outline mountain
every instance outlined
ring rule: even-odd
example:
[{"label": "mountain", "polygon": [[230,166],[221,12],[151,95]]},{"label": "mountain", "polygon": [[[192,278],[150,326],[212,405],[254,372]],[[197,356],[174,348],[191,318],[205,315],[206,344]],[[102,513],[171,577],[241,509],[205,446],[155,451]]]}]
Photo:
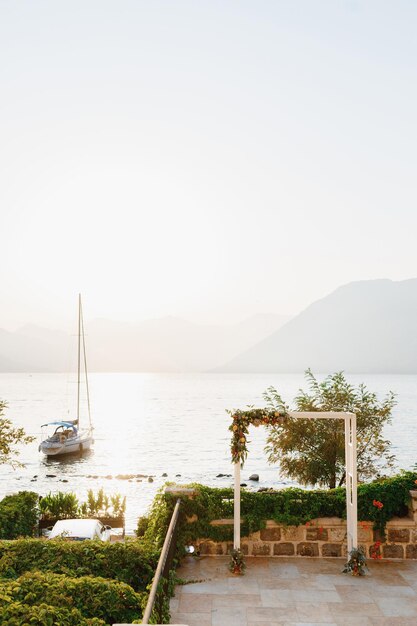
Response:
[{"label": "mountain", "polygon": [[396,282],[386,279],[355,282],[342,286],[326,297],[315,302],[268,337],[231,360],[216,371],[229,372],[299,373],[310,367],[314,372],[327,373],[342,370],[352,373],[417,373],[417,279]]},{"label": "mountain", "polygon": [[[102,319],[98,319],[88,322],[85,327],[89,369],[95,371],[193,372],[212,370],[270,334],[288,320],[288,316],[260,314],[233,325],[211,325],[196,324],[174,317],[167,317],[135,323],[127,323]],[[12,333],[0,329],[0,372],[63,372],[76,370],[76,337],[60,331],[51,330],[31,325],[27,325]]]}]

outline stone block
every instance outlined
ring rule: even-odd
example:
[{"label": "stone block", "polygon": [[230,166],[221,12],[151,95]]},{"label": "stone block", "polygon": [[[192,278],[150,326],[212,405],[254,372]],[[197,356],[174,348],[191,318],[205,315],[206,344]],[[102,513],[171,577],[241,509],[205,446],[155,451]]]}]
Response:
[{"label": "stone block", "polygon": [[417,543],[417,528],[413,530],[412,529],[411,538],[411,542],[413,543]]},{"label": "stone block", "polygon": [[221,543],[217,543],[209,541],[205,542],[203,542],[199,544],[199,550],[201,555],[223,555],[223,547]]},{"label": "stone block", "polygon": [[288,541],[302,541],[304,538],[304,526],[286,526],[282,528],[282,539]]},{"label": "stone block", "polygon": [[270,545],[266,543],[253,543],[252,545],[251,554],[254,556],[270,556],[271,554],[271,545]]},{"label": "stone block", "polygon": [[193,499],[197,493],[196,489],[192,488],[183,487],[179,485],[172,485],[166,487],[164,491],[168,494],[173,495],[171,496],[186,497]]},{"label": "stone block", "polygon": [[404,529],[388,528],[388,541],[395,543],[409,543],[410,539],[410,533],[409,529]]},{"label": "stone block", "polygon": [[382,554],[383,558],[404,559],[404,549],[403,545],[393,544],[384,544],[382,547]]},{"label": "stone block", "polygon": [[261,530],[260,533],[260,539],[263,541],[280,541],[281,539],[281,530],[280,526],[275,528],[266,528]]},{"label": "stone block", "polygon": [[328,529],[324,528],[312,527],[307,527],[306,534],[306,540],[309,541],[328,541]]},{"label": "stone block", "polygon": [[371,528],[358,528],[358,543],[359,545],[363,544],[370,543],[373,541],[373,535],[372,526],[369,527]]},{"label": "stone block", "polygon": [[337,527],[342,525],[346,525],[346,521],[342,520],[341,518],[335,517],[318,517],[320,518],[316,518],[314,522],[317,527]]},{"label": "stone block", "polygon": [[[249,552],[248,545],[247,543],[242,543],[241,546],[241,552],[245,555],[247,556]],[[230,554],[233,549],[234,545],[233,543],[227,543],[226,549],[226,553],[227,555]]]},{"label": "stone block", "polygon": [[406,558],[409,559],[417,559],[417,544],[410,544],[406,546]]},{"label": "stone block", "polygon": [[382,534],[379,530],[373,530],[373,541],[375,542],[386,543],[387,539]]},{"label": "stone block", "polygon": [[317,543],[306,542],[302,542],[297,544],[297,554],[300,556],[308,556],[315,557],[319,556],[319,552],[318,545]]},{"label": "stone block", "polygon": [[289,542],[283,542],[279,543],[275,543],[274,545],[274,549],[273,551],[275,556],[294,556],[295,552],[294,544]]},{"label": "stone block", "polygon": [[410,499],[410,504],[413,511],[417,511],[417,490],[410,490],[409,492],[411,500]]},{"label": "stone block", "polygon": [[340,543],[324,543],[321,548],[322,556],[325,557],[341,557],[342,555],[342,544]]},{"label": "stone block", "polygon": [[261,535],[260,531],[256,531],[256,532],[251,533],[248,538],[249,539],[253,542],[259,542],[261,539]]},{"label": "stone block", "polygon": [[338,526],[340,527],[335,527],[329,528],[328,533],[328,540],[331,542],[342,542],[346,539],[347,535],[347,531],[345,526]]}]

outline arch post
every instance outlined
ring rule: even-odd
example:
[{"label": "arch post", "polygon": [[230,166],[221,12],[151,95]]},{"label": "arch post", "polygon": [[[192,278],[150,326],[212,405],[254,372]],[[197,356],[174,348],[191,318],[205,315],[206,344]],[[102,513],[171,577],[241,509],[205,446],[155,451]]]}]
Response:
[{"label": "arch post", "polygon": [[346,499],[347,521],[347,546],[348,554],[353,548],[357,548],[357,476],[356,433],[356,414],[347,414],[345,417],[345,452],[346,474]]},{"label": "arch post", "polygon": [[241,524],[240,513],[241,508],[240,503],[240,462],[236,462],[234,465],[234,549],[240,549],[240,533],[241,529],[240,524]]}]

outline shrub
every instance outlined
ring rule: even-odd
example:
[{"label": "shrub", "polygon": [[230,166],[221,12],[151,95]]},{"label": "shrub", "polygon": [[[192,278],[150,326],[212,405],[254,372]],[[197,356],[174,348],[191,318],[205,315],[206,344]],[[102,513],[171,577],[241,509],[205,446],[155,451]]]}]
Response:
[{"label": "shrub", "polygon": [[28,572],[16,580],[3,584],[3,594],[9,596],[12,602],[20,602],[25,605],[35,606],[44,603],[51,606],[68,609],[77,608],[84,618],[93,617],[99,618],[110,624],[117,622],[130,622],[142,616],[141,605],[143,594],[137,593],[127,584],[102,578],[87,576],[76,578],[69,577],[61,574],[34,572]]},{"label": "shrub", "polygon": [[157,552],[146,547],[136,540],[122,543],[105,543],[98,541],[71,542],[64,539],[51,540],[33,539],[23,539],[10,542],[0,542],[0,577],[15,578],[28,571],[54,572],[72,577],[95,576],[117,580],[128,584],[136,591],[143,591],[152,580],[159,556]]},{"label": "shrub", "polygon": [[71,492],[67,493],[61,492],[51,493],[40,499],[40,510],[44,519],[53,518],[59,518],[98,517],[118,517],[124,515],[126,506],[126,497],[123,497],[119,494],[114,494],[108,497],[101,488],[96,494],[91,490],[88,491],[87,502],[80,503],[76,495]]},{"label": "shrub", "polygon": [[79,503],[76,495],[72,492],[66,493],[62,492],[58,492],[54,494],[50,493],[42,498],[40,501],[40,511],[43,517],[60,518],[68,519],[78,517]]},{"label": "shrub", "polygon": [[126,497],[123,497],[119,494],[114,494],[109,497],[104,493],[103,489],[100,489],[96,496],[92,490],[88,490],[87,502],[82,504],[80,508],[80,513],[84,516],[88,515],[91,516],[112,516],[116,517],[124,515],[126,506]]},{"label": "shrub", "polygon": [[87,619],[83,618],[80,612],[76,609],[57,608],[43,603],[39,605],[33,606],[26,605],[19,602],[13,602],[4,606],[0,607],[0,623],[4,626],[20,626],[24,625],[43,626],[52,626],[56,625],[63,626],[103,626],[106,622],[97,618]]},{"label": "shrub", "polygon": [[7,496],[0,501],[0,539],[14,539],[18,537],[32,537],[37,534],[38,512],[38,503],[39,495],[33,492],[23,491],[13,495]]}]

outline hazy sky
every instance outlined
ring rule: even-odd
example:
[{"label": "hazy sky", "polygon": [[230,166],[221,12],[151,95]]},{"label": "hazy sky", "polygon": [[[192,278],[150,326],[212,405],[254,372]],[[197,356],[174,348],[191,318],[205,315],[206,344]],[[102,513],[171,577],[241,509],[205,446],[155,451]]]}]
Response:
[{"label": "hazy sky", "polygon": [[212,322],[240,320],[256,312],[294,313],[348,281],[373,278],[403,279],[417,276],[416,133],[417,89],[417,3],[412,1],[272,0],[233,1],[127,0],[0,0],[0,182],[1,286],[0,328],[13,329],[26,322],[58,326],[74,319],[78,291],[83,292],[86,318],[140,319],[171,314]]}]

